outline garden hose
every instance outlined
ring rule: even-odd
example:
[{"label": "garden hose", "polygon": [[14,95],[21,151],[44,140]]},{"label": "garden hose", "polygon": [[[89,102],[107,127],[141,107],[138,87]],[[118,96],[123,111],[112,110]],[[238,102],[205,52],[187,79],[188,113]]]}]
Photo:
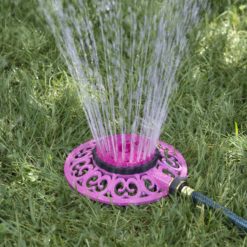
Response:
[{"label": "garden hose", "polygon": [[212,200],[212,199],[206,196],[201,193],[196,191],[187,185],[186,178],[177,177],[175,178],[174,178],[170,185],[169,189],[169,193],[174,194],[179,193],[192,198],[193,202],[197,204],[201,204],[204,205],[209,208],[213,209],[218,210],[222,213],[234,224],[239,228],[247,232],[247,220],[237,215],[228,209]]}]

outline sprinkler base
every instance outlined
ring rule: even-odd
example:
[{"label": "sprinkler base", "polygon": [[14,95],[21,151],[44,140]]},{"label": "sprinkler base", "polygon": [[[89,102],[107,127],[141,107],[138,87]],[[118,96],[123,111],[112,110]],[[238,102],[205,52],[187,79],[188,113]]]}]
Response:
[{"label": "sprinkler base", "polygon": [[[121,206],[146,204],[154,202],[169,195],[169,183],[176,177],[187,177],[187,166],[182,154],[172,146],[160,140],[157,148],[160,153],[160,157],[157,161],[155,166],[144,172],[128,175],[113,173],[100,168],[96,163],[93,157],[93,151],[96,146],[95,140],[91,140],[75,148],[68,156],[64,165],[64,174],[70,186],[81,194],[95,201],[107,204],[112,204]],[[167,182],[167,186],[160,185],[157,179],[156,174],[160,177],[158,178]]]}]

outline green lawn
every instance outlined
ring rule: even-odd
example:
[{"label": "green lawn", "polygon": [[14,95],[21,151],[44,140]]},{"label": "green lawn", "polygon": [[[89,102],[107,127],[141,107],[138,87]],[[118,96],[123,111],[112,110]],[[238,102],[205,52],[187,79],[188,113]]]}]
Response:
[{"label": "green lawn", "polygon": [[[82,197],[70,189],[63,176],[63,163],[67,155],[74,147],[91,138],[88,127],[73,85],[44,20],[38,13],[36,1],[26,0],[2,0],[0,6],[0,194],[0,246],[130,246],[247,246],[247,237],[218,213],[197,207],[189,200],[177,197],[172,197],[147,206],[122,208],[98,204]],[[198,31],[192,34],[189,55],[185,60],[178,74],[180,85],[172,100],[168,120],[164,126],[162,139],[178,148],[184,155],[189,165],[190,185],[199,191],[203,192],[243,217],[247,218],[247,2],[234,0],[213,1],[211,16],[206,17]]]}]

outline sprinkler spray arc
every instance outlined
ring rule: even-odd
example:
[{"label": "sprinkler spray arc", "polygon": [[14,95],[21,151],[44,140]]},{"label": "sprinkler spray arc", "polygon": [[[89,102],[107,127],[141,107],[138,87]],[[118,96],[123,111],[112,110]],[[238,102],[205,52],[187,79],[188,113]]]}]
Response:
[{"label": "sprinkler spray arc", "polygon": [[[200,11],[205,9],[206,1],[172,0],[165,1],[166,5],[159,11],[153,11],[150,15],[150,1],[133,1],[135,7],[121,5],[121,1],[109,0],[96,1],[76,0],[77,6],[65,3],[61,0],[39,0],[41,8],[56,40],[59,49],[65,60],[71,74],[78,86],[78,94],[82,102],[86,117],[94,139],[82,144],[71,152],[65,161],[64,172],[69,185],[83,195],[93,200],[104,203],[125,206],[131,204],[135,205],[151,203],[171,194],[178,192],[192,197],[193,201],[205,204],[212,208],[221,210],[230,220],[243,229],[247,229],[246,221],[186,185],[187,171],[187,166],[182,154],[172,146],[159,140],[162,125],[166,121],[169,97],[176,86],[175,75],[186,48],[187,41],[186,35],[193,25],[198,22]],[[137,6],[145,10],[144,16],[140,22]],[[90,12],[94,12],[94,18],[89,18]],[[98,33],[95,32],[95,25],[98,25]],[[94,11],[88,11],[91,7]]]}]

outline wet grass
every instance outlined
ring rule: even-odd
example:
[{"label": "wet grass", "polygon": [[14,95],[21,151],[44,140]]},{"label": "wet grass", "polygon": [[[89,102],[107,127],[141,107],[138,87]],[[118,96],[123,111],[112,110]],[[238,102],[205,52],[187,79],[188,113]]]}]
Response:
[{"label": "wet grass", "polygon": [[[172,197],[147,206],[122,208],[101,205],[81,197],[70,189],[63,176],[63,161],[73,147],[91,138],[89,130],[74,88],[43,19],[38,16],[37,7],[33,1],[4,1],[0,5],[0,17],[2,25],[0,27],[0,110],[0,246],[182,246],[247,246],[247,237],[219,214],[195,206],[187,199]],[[242,1],[214,1],[212,16],[204,21],[199,31],[192,35],[190,52],[178,75],[180,86],[173,98],[168,119],[163,131],[162,139],[176,146],[185,156],[189,165],[190,183],[195,189],[204,192],[247,219],[247,47],[247,4]]]}]

